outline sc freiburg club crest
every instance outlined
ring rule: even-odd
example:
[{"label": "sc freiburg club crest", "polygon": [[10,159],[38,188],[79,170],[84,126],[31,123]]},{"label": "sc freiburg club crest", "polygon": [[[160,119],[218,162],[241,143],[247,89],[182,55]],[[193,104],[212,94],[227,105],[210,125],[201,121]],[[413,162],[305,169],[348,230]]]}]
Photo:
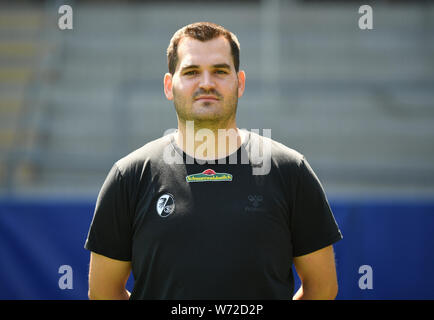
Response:
[{"label": "sc freiburg club crest", "polygon": [[173,196],[170,194],[164,194],[158,199],[156,207],[157,213],[163,218],[168,216],[174,212],[175,208],[175,202]]}]

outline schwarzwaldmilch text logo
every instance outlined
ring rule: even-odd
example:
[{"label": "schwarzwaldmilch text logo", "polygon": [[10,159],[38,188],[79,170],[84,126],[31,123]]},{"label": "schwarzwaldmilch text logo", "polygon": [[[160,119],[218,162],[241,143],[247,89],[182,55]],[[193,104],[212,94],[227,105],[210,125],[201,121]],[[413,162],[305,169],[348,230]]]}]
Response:
[{"label": "schwarzwaldmilch text logo", "polygon": [[186,181],[189,182],[208,182],[227,181],[232,181],[232,175],[227,173],[217,173],[213,170],[212,169],[208,169],[200,173],[194,174],[186,176]]}]

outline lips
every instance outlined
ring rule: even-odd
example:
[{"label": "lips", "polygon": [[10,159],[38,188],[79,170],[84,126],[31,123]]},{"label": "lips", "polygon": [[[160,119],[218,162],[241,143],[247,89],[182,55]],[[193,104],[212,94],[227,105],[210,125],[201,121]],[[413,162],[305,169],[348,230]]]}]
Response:
[{"label": "lips", "polygon": [[196,101],[199,100],[213,100],[217,101],[219,99],[215,96],[208,95],[206,96],[200,96],[195,99]]}]

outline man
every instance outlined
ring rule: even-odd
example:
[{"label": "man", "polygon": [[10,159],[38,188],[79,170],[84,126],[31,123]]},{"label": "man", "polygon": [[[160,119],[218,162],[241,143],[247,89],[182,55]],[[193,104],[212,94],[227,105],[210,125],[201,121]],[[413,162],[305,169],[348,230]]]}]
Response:
[{"label": "man", "polygon": [[[94,299],[334,299],[337,293],[337,281],[332,244],[342,238],[319,181],[302,155],[270,139],[237,128],[235,117],[238,98],[243,96],[246,74],[239,70],[239,44],[235,35],[220,26],[210,23],[195,23],[178,30],[172,38],[167,52],[169,71],[164,77],[164,91],[167,99],[173,100],[178,118],[178,131],[151,142],[115,163],[101,189],[85,247],[91,251],[89,278],[89,298]],[[303,284],[294,296],[293,263]],[[124,286],[132,270],[135,281],[131,296]],[[261,166],[266,169],[255,173],[254,170]]]}]

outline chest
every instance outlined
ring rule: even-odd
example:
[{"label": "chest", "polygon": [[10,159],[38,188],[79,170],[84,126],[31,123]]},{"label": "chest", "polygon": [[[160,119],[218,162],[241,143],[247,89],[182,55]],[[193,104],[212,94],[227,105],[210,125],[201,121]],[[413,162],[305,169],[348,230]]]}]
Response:
[{"label": "chest", "polygon": [[174,244],[186,247],[196,245],[200,243],[213,247],[217,238],[220,246],[230,246],[236,243],[242,246],[249,246],[252,242],[256,242],[257,246],[266,248],[277,244],[290,242],[290,221],[291,199],[277,175],[257,176],[252,175],[250,166],[205,166],[193,165],[164,169],[156,175],[148,192],[140,195],[137,202],[133,228],[135,241],[141,243],[169,246]]}]

